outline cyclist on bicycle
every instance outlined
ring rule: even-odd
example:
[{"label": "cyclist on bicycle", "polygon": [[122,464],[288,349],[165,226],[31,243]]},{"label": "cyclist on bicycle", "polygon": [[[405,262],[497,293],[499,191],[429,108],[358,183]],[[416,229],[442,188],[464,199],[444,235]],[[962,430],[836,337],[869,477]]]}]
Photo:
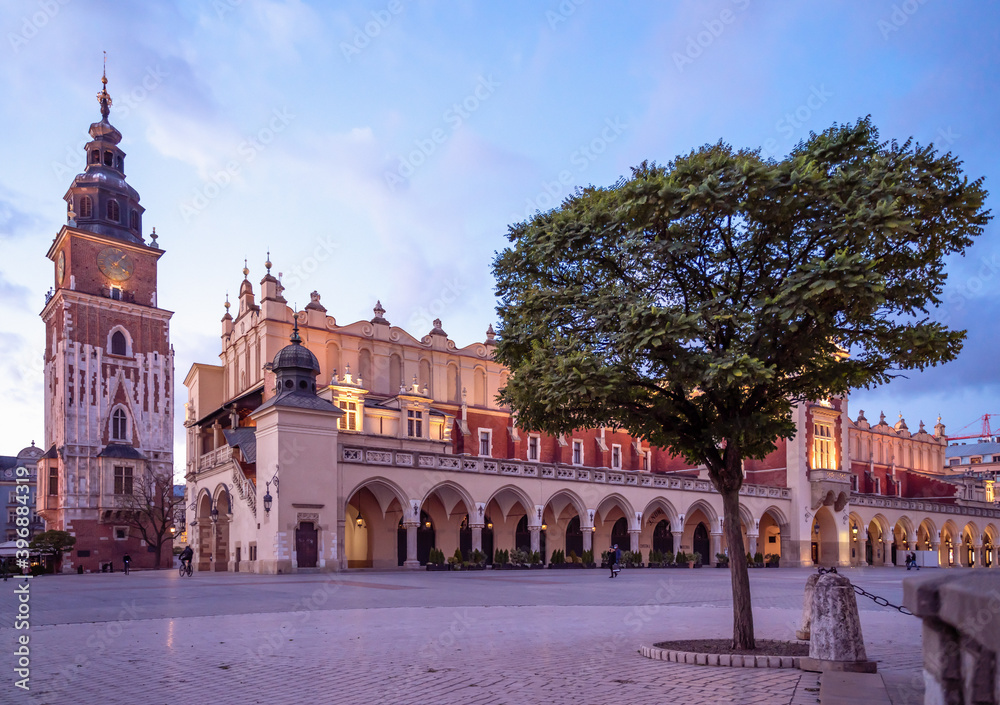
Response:
[{"label": "cyclist on bicycle", "polygon": [[190,571],[191,567],[191,563],[193,558],[193,550],[190,545],[186,546],[180,555],[180,560],[182,565],[186,570]]}]

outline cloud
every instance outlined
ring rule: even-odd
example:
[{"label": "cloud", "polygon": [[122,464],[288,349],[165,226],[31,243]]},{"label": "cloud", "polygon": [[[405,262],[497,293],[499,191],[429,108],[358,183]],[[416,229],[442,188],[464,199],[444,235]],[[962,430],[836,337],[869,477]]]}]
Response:
[{"label": "cloud", "polygon": [[19,200],[12,192],[0,186],[0,239],[13,239],[36,231],[41,224],[41,220],[37,216],[22,209],[15,205]]}]

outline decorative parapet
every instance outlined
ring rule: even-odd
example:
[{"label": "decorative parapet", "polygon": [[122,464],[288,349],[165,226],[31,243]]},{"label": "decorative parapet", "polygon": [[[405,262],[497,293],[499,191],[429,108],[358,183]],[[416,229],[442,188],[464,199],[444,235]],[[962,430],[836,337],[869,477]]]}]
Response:
[{"label": "decorative parapet", "polygon": [[990,574],[948,573],[904,579],[904,605],[923,620],[923,660],[926,703],[955,703],[985,705],[1000,705],[1000,669],[996,668],[1000,646],[1000,582]]},{"label": "decorative parapet", "polygon": [[[634,471],[624,471],[566,465],[555,465],[509,460],[500,460],[471,456],[379,450],[341,446],[341,459],[348,463],[424,469],[446,470],[467,473],[489,474],[626,486],[714,493],[715,489],[709,481],[695,478],[685,478]],[[787,488],[748,484],[744,484],[739,491],[741,496],[777,499],[791,499],[791,491]]]},{"label": "decorative parapet", "polygon": [[956,514],[964,516],[975,516],[1000,518],[1000,509],[962,504],[944,504],[925,500],[875,496],[852,493],[850,501],[852,506],[864,506],[881,508],[950,514]]}]

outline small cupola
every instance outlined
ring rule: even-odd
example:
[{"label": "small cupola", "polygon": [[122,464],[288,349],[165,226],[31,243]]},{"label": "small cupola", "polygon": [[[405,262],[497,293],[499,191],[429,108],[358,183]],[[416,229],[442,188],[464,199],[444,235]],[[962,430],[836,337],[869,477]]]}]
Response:
[{"label": "small cupola", "polygon": [[289,345],[281,349],[274,357],[271,366],[271,371],[276,375],[276,398],[298,393],[316,394],[316,378],[320,371],[320,367],[316,356],[303,345],[300,336],[296,317]]}]

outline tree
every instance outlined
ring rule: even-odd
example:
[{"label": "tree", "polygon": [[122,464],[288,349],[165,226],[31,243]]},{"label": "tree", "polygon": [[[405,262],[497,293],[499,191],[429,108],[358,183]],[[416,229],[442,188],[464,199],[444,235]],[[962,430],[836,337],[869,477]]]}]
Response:
[{"label": "tree", "polygon": [[[738,502],[744,458],[764,458],[781,438],[794,437],[793,405],[885,382],[904,371],[945,363],[958,355],[966,334],[931,320],[929,310],[940,305],[947,255],[964,252],[989,220],[982,180],[968,181],[956,157],[911,143],[881,142],[869,118],[812,135],[781,161],[762,159],[759,150],[734,150],[723,142],[698,149],[664,167],[645,162],[614,187],[581,189],[557,208],[510,227],[510,245],[494,260],[501,323],[495,357],[512,372],[498,399],[511,408],[520,427],[556,434],[592,426],[616,426],[705,468],[724,503],[724,531],[729,546],[742,546]],[[746,556],[731,550],[735,648],[754,648],[754,634]]]},{"label": "tree", "polygon": [[166,473],[159,474],[151,471],[137,478],[133,484],[133,492],[116,495],[117,505],[122,512],[125,523],[138,531],[147,544],[154,549],[155,555],[154,567],[158,569],[161,565],[161,554],[163,545],[174,538],[170,530],[174,525],[174,519],[178,507],[184,504],[184,496],[175,496],[172,476]]},{"label": "tree", "polygon": [[29,552],[36,552],[43,556],[52,556],[60,561],[62,554],[71,551],[76,542],[76,538],[66,531],[52,530],[48,530],[35,535],[29,544],[28,548]]}]

